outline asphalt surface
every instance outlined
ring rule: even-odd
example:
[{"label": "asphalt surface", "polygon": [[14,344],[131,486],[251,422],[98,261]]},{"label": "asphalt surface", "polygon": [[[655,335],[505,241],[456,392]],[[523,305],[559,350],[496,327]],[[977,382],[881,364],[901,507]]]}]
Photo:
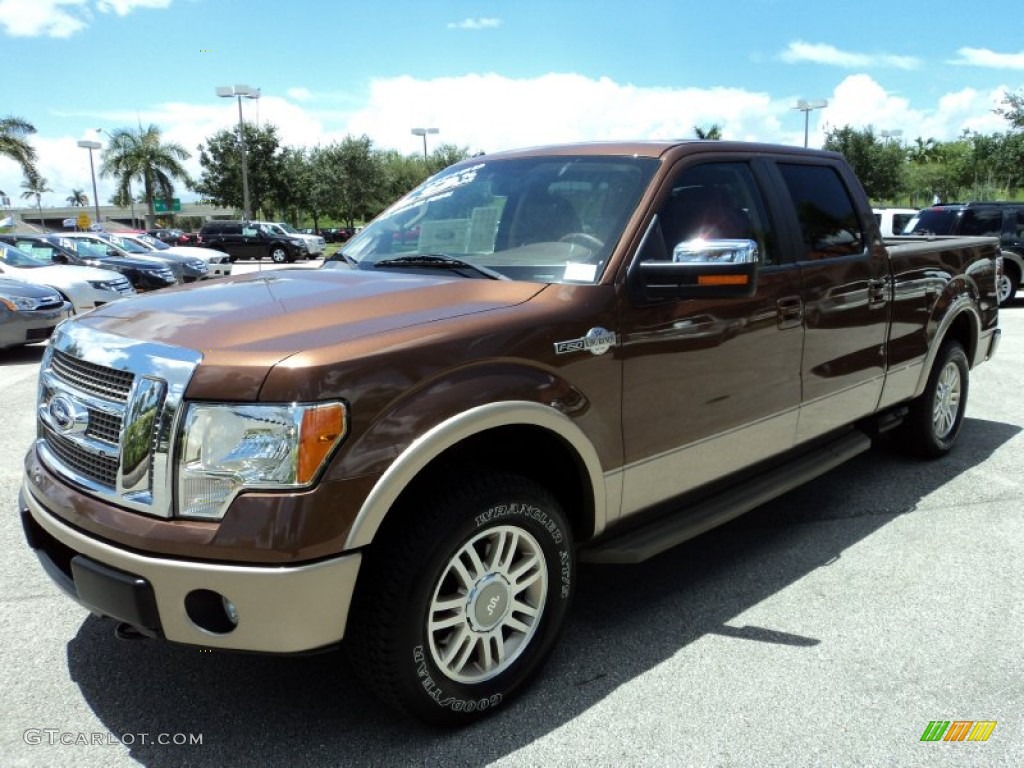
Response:
[{"label": "asphalt surface", "polygon": [[[967,420],[954,453],[937,463],[908,459],[886,444],[743,518],[638,566],[584,567],[564,637],[538,682],[513,705],[471,728],[440,732],[397,718],[356,685],[339,654],[294,658],[204,652],[155,641],[115,640],[111,622],[95,618],[57,592],[25,544],[15,508],[23,454],[34,436],[33,405],[40,348],[0,351],[0,389],[4,394],[0,452],[0,492],[7,510],[0,532],[0,765],[7,766],[364,766],[1024,766],[1024,611],[1022,607],[1024,459],[1024,301],[1002,312],[1003,342],[995,359],[972,373]],[[985,742],[921,742],[926,727],[933,721],[996,721]]]}]

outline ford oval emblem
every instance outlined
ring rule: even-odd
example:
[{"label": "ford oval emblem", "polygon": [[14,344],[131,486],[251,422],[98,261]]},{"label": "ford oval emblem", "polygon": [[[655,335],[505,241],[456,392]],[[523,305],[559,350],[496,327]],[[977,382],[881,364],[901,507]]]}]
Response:
[{"label": "ford oval emblem", "polygon": [[88,425],[88,411],[68,396],[64,395],[58,395],[51,400],[48,405],[48,412],[52,425],[61,433],[80,432],[85,430]]}]

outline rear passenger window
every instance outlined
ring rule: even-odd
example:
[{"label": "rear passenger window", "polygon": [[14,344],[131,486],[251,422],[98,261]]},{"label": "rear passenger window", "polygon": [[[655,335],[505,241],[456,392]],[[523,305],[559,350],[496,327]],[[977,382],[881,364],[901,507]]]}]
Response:
[{"label": "rear passenger window", "polygon": [[789,190],[799,221],[804,243],[804,253],[799,257],[803,260],[813,260],[860,254],[864,251],[864,237],[852,198],[837,171],[830,166],[779,163],[778,167]]},{"label": "rear passenger window", "polygon": [[1002,211],[997,209],[988,210],[980,209],[967,209],[964,214],[961,223],[960,234],[967,236],[1000,236],[1002,228]]}]

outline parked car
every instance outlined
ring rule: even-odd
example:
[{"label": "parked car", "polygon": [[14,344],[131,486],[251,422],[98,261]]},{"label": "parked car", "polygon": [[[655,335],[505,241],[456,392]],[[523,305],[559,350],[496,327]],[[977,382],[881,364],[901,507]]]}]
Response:
[{"label": "parked car", "polygon": [[181,267],[182,281],[186,283],[207,279],[209,275],[209,266],[206,260],[192,255],[184,255],[170,251],[157,251],[148,245],[137,241],[132,236],[108,232],[101,232],[96,234],[102,239],[128,254],[158,258],[162,260],[177,262]]},{"label": "parked car", "polygon": [[0,235],[0,242],[5,242],[45,262],[53,264],[65,264],[94,267],[116,271],[125,276],[137,292],[155,290],[175,285],[177,281],[171,268],[163,261],[146,257],[121,256],[107,243],[78,238],[69,238],[59,234],[43,235]]},{"label": "parked car", "polygon": [[328,243],[344,243],[355,234],[355,230],[349,227],[330,227],[322,230],[321,234]]},{"label": "parked car", "polygon": [[301,238],[306,244],[309,258],[317,258],[323,256],[326,246],[325,240],[322,236],[303,233],[284,222],[276,222],[257,221],[253,222],[284,236],[295,237]]},{"label": "parked car", "polygon": [[56,289],[7,278],[0,278],[0,348],[16,347],[43,341],[49,338],[57,325],[73,313],[72,305]]},{"label": "parked car", "polygon": [[938,204],[922,210],[906,225],[904,235],[957,235],[994,236],[999,238],[1003,257],[1003,270],[999,286],[999,300],[1002,305],[1014,298],[1024,275],[1024,202],[980,201],[961,203]]},{"label": "parked car", "polygon": [[902,235],[904,229],[911,219],[918,214],[918,209],[908,208],[874,208],[873,212],[882,237],[892,237]]},{"label": "parked car", "polygon": [[118,239],[131,241],[145,248],[150,252],[145,255],[158,254],[171,254],[200,259],[207,263],[208,277],[217,277],[229,275],[233,271],[229,254],[213,249],[196,246],[170,245],[147,233],[133,234],[117,234]]},{"label": "parked car", "polygon": [[267,256],[276,263],[293,262],[308,255],[306,243],[300,237],[287,235],[255,223],[237,220],[214,220],[206,223],[200,230],[200,244],[206,248],[211,248],[228,253],[232,261],[240,259],[261,259]]},{"label": "parked car", "polygon": [[85,312],[105,304],[136,293],[128,279],[119,272],[91,267],[54,264],[36,258],[6,243],[0,243],[0,276],[48,287],[55,289],[71,302],[76,313]]},{"label": "parked car", "polygon": [[196,235],[187,233],[180,229],[174,228],[158,228],[156,229],[147,230],[142,234],[147,234],[160,240],[170,245],[196,245]]}]

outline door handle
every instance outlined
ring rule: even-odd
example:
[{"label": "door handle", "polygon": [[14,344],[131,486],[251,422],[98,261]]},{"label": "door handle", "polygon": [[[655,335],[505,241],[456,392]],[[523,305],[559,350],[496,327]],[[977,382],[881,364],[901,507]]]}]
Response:
[{"label": "door handle", "polygon": [[877,307],[885,305],[888,295],[888,281],[883,278],[881,279],[873,279],[868,281],[868,303],[870,307]]},{"label": "door handle", "polygon": [[777,324],[778,328],[783,329],[791,328],[800,326],[803,321],[803,302],[799,296],[789,296],[778,299],[776,304],[777,316]]}]

